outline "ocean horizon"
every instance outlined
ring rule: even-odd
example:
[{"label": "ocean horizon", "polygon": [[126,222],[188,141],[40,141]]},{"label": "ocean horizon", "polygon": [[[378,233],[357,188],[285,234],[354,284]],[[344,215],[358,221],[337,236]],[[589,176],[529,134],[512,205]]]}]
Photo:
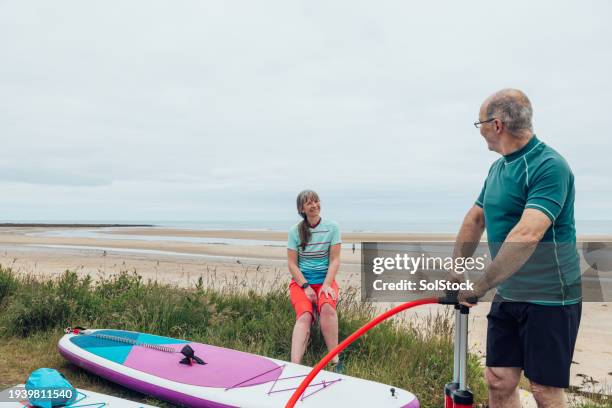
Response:
[{"label": "ocean horizon", "polygon": [[[32,220],[1,220],[0,223],[31,224],[144,224],[158,227],[203,230],[242,230],[265,231],[285,231],[301,220],[297,218],[292,220],[160,220],[137,220],[103,219],[69,220],[46,219]],[[401,233],[457,233],[462,220],[447,221],[425,220],[420,221],[414,220],[397,221],[381,220],[374,220],[362,221],[335,219],[343,232],[369,232],[382,233],[386,232]],[[612,235],[612,220],[576,220],[577,235],[590,234],[599,234]]]}]

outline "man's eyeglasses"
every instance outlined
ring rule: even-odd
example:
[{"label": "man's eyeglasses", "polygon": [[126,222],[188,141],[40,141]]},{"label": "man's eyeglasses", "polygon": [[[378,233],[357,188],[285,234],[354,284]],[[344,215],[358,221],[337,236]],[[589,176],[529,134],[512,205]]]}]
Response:
[{"label": "man's eyeglasses", "polygon": [[476,128],[480,128],[482,124],[488,123],[493,121],[497,119],[498,118],[493,118],[482,121],[478,121],[473,123]]}]

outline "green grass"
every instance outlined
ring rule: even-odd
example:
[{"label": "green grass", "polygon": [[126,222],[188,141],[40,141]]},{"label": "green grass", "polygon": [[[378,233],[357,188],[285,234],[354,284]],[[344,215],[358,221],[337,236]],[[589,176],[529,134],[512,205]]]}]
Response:
[{"label": "green grass", "polygon": [[[161,406],[170,406],[162,402],[142,396],[87,373],[64,361],[57,352],[57,343],[66,326],[78,326],[132,330],[186,339],[245,351],[285,360],[289,360],[291,333],[295,319],[285,288],[280,286],[257,292],[244,289],[244,281],[233,289],[211,290],[201,278],[194,288],[188,289],[143,280],[138,274],[125,272],[95,281],[68,270],[58,279],[43,281],[30,277],[18,277],[8,268],[0,267],[0,356],[0,387],[25,381],[31,371],[42,366],[52,367],[62,371],[74,385]],[[452,377],[452,325],[448,314],[432,316],[426,321],[389,321],[381,324],[348,348],[344,354],[346,374],[393,385],[409,390],[418,396],[424,408],[442,406],[441,390],[445,382]],[[346,337],[375,316],[373,305],[358,301],[357,292],[344,293],[338,308],[340,339]],[[469,365],[470,384],[477,402],[483,402],[487,396],[481,367],[476,356],[470,356]],[[312,366],[325,355],[326,349],[320,332],[315,329],[303,363]]]}]

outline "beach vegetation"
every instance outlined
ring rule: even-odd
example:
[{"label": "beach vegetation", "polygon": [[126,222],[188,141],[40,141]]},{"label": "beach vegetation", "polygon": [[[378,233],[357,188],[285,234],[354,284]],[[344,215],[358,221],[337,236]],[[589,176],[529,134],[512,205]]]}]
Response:
[{"label": "beach vegetation", "polygon": [[[57,343],[67,327],[105,328],[138,331],[184,339],[255,353],[283,360],[289,360],[294,313],[289,302],[285,284],[256,291],[238,280],[235,286],[216,288],[200,277],[190,289],[144,279],[133,270],[95,279],[68,271],[53,279],[42,280],[32,276],[18,276],[9,269],[0,266],[0,354],[4,358],[0,363],[0,385],[5,387],[24,382],[31,371],[42,366],[57,368],[76,386],[132,399],[159,406],[171,406],[166,403],[129,391],[79,369],[61,358],[57,350]],[[423,408],[442,406],[442,387],[452,377],[453,337],[451,311],[414,319],[408,314],[382,323],[348,348],[343,355],[346,374],[388,384],[409,390],[418,396]],[[345,338],[375,316],[377,311],[374,305],[360,301],[358,292],[350,290],[344,293],[338,306],[340,338]],[[486,388],[483,380],[480,356],[470,354],[469,363],[470,386],[478,402],[486,400]],[[319,330],[314,330],[303,364],[314,365],[326,354],[325,344]]]}]

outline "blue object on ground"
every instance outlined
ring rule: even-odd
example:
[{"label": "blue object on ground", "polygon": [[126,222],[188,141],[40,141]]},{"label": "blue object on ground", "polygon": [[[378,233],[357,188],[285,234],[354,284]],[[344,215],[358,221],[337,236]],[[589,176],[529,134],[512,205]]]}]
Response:
[{"label": "blue object on ground", "polygon": [[38,407],[47,408],[69,405],[77,398],[77,391],[66,379],[61,373],[54,369],[48,368],[39,368],[31,373],[25,385],[30,405]]}]

